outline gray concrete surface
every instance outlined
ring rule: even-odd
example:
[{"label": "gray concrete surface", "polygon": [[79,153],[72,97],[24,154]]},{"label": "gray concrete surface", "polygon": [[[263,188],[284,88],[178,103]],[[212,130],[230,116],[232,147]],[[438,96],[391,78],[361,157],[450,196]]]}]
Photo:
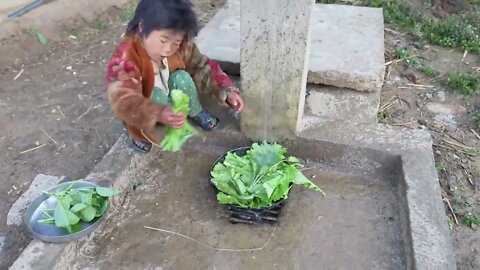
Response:
[{"label": "gray concrete surface", "polygon": [[274,141],[289,139],[294,139],[297,128],[297,124],[302,117],[304,108],[308,61],[307,57],[310,41],[311,12],[314,6],[314,0],[267,0],[263,1],[253,0],[241,0],[242,15],[241,24],[241,58],[249,60],[241,62],[241,82],[243,89],[243,100],[249,105],[245,107],[241,124],[241,129],[248,138],[259,141],[265,140]]},{"label": "gray concrete surface", "polygon": [[442,201],[439,184],[432,148],[432,139],[428,132],[421,130],[409,130],[381,125],[366,125],[353,123],[341,126],[335,125],[322,125],[304,131],[298,136],[322,142],[328,141],[343,144],[354,145],[398,155],[401,157],[401,164],[400,199],[403,206],[401,211],[405,221],[403,233],[407,243],[406,247],[407,269],[457,269],[453,253],[452,242]]},{"label": "gray concrete surface", "polygon": [[[313,13],[312,38],[310,49],[308,83],[323,84],[363,91],[380,91],[384,78],[384,46],[383,17],[381,9],[335,5],[325,5],[317,4]],[[211,58],[219,60],[226,71],[235,75],[239,75],[240,51],[240,0],[229,0],[224,8],[220,10],[199,34],[197,41],[200,50]],[[268,66],[264,66],[262,70],[268,70]]]},{"label": "gray concrete surface", "polygon": [[335,124],[343,124],[349,122],[369,124],[374,124],[377,120],[377,114],[380,102],[380,92],[359,92],[348,89],[329,86],[319,86],[308,83],[304,115],[299,124],[298,131],[305,130],[312,126],[324,125],[330,123]]},{"label": "gray concrete surface", "polygon": [[[455,269],[451,241],[441,200],[431,147],[431,137],[426,131],[408,130],[378,125],[353,125],[349,127],[324,125],[302,132],[295,141],[285,142],[292,153],[314,164],[316,180],[327,189],[327,196],[353,198],[362,198],[350,193],[356,185],[347,181],[344,187],[334,188],[327,179],[338,177],[347,169],[350,176],[378,177],[392,184],[390,191],[397,190],[380,206],[393,201],[399,203],[391,210],[399,215],[389,226],[399,222],[399,231],[388,233],[379,238],[387,239],[391,233],[400,237],[391,239],[390,245],[402,243],[401,257],[396,253],[386,253],[396,259],[391,263],[399,263],[395,269]],[[155,151],[149,155],[134,155],[127,147],[125,138],[121,139],[90,175],[94,178],[103,180],[105,185],[124,189],[124,196],[116,198],[106,223],[88,237],[61,247],[61,253],[43,256],[43,260],[50,260],[50,265],[55,265],[55,269],[66,269],[74,265],[94,269],[99,255],[103,261],[104,269],[110,269],[106,263],[126,249],[109,249],[99,252],[112,243],[135,246],[135,250],[149,247],[142,252],[125,254],[117,259],[130,266],[151,269],[158,266],[167,269],[181,261],[170,264],[163,263],[157,260],[159,254],[177,250],[196,250],[207,257],[201,247],[194,247],[191,243],[169,236],[145,231],[141,228],[128,226],[124,219],[132,215],[142,222],[159,227],[166,223],[159,221],[154,208],[176,201],[190,200],[191,196],[183,196],[184,189],[170,187],[183,179],[191,179],[197,165],[179,165],[186,155],[207,169],[209,162],[225,151],[248,143],[240,133],[231,129],[231,123],[224,123],[223,128],[204,137],[198,137],[189,142],[183,154],[165,154]],[[211,208],[199,209],[191,217],[200,217],[200,228],[215,219],[221,218],[221,211],[214,206],[220,216],[205,218],[203,212],[214,213]],[[352,236],[348,236],[348,242],[362,243],[361,237],[367,237],[368,233],[362,230],[357,239]],[[130,231],[138,240],[125,241],[119,236]],[[189,224],[178,220],[182,215],[176,207],[175,216],[181,226],[166,229],[178,229]],[[144,186],[140,186],[137,195],[132,195],[132,187],[141,180]],[[195,198],[210,190],[201,184]],[[260,228],[256,239],[264,239],[268,233]],[[365,263],[367,269],[375,269],[375,259]],[[375,190],[380,182],[372,182],[366,190]],[[335,220],[328,222],[331,233],[335,232]],[[216,254],[214,262],[221,262],[225,254]],[[176,198],[164,200],[160,199],[163,193]],[[352,259],[359,254],[350,245]],[[230,261],[238,263],[240,257],[231,256]],[[341,243],[333,241],[336,247],[345,250]],[[149,257],[149,250],[154,250],[155,257]],[[300,197],[311,198],[307,191]],[[291,208],[306,202],[297,201]],[[17,263],[21,263],[26,257],[22,255]],[[327,177],[322,176],[326,172],[334,172]],[[314,225],[304,225],[314,231]],[[167,243],[176,247],[169,250]],[[393,251],[386,245],[384,251]],[[388,265],[379,264],[382,270]],[[382,213],[389,217],[389,210]],[[368,198],[380,198],[373,194]],[[210,198],[207,205],[214,204]],[[239,227],[234,231],[246,230]],[[120,225],[123,230],[115,230]],[[198,154],[204,158],[195,158]],[[159,192],[147,192],[155,189]],[[182,257],[185,264],[189,262]],[[302,260],[304,266],[309,264]],[[377,191],[382,194],[387,191]],[[258,259],[260,255],[253,254]],[[194,235],[200,237],[205,234]]]},{"label": "gray concrete surface", "polygon": [[23,222],[23,215],[26,209],[31,202],[37,197],[41,195],[43,191],[48,189],[48,188],[61,182],[65,177],[60,177],[52,176],[48,175],[38,174],[32,182],[26,192],[23,193],[20,197],[13,205],[7,215],[7,225],[9,226],[13,225],[20,226]]}]

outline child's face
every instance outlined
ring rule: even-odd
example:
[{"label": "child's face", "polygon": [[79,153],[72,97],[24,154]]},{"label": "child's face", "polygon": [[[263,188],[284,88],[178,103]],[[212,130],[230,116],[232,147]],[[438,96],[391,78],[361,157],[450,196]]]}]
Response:
[{"label": "child's face", "polygon": [[159,63],[166,57],[173,55],[179,48],[184,38],[185,34],[184,32],[167,29],[160,30],[156,30],[151,32],[147,37],[143,39],[144,46],[147,53],[155,62]]}]

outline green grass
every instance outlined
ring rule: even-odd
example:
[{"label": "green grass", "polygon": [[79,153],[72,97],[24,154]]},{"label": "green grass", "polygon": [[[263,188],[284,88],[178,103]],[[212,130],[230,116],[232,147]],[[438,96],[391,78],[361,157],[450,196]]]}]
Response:
[{"label": "green grass", "polygon": [[[429,43],[446,47],[459,48],[473,52],[480,53],[480,6],[476,6],[480,0],[470,0],[471,5],[466,13],[450,16],[446,19],[440,19],[432,16],[431,8],[427,6],[422,9],[415,8],[406,1],[388,0],[363,0],[361,4],[363,6],[383,8],[385,22],[391,24],[397,25],[409,32],[418,39],[428,41]],[[317,3],[344,3],[349,1],[335,0],[322,0]]]},{"label": "green grass", "polygon": [[463,221],[465,225],[469,226],[474,229],[476,229],[480,224],[480,213],[469,213],[465,215]]},{"label": "green grass", "polygon": [[102,22],[96,22],[94,26],[95,29],[100,30],[102,31],[107,29],[108,28],[107,24],[106,24]]},{"label": "green grass", "polygon": [[480,90],[480,74],[476,74],[472,73],[471,74],[467,74],[456,72],[449,74],[447,81],[448,86],[455,90],[460,92],[465,95],[470,95],[475,93]]},{"label": "green grass", "polygon": [[417,57],[414,56],[409,50],[405,49],[401,49],[401,50],[396,51],[396,58],[399,59],[403,59],[405,64],[407,65],[414,68],[419,71],[427,75],[427,76],[434,77],[440,74],[437,70],[430,66],[424,65],[421,60]]},{"label": "green grass", "polygon": [[437,163],[436,166],[436,170],[439,172],[444,172],[446,171],[446,167],[444,163]]},{"label": "green grass", "polygon": [[377,113],[377,119],[378,123],[384,123],[388,116],[388,114],[386,113],[387,112],[381,111]]},{"label": "green grass", "polygon": [[121,16],[120,16],[122,21],[129,21],[134,18],[135,11],[137,4],[138,1],[133,1],[135,2],[130,2],[122,11]]}]

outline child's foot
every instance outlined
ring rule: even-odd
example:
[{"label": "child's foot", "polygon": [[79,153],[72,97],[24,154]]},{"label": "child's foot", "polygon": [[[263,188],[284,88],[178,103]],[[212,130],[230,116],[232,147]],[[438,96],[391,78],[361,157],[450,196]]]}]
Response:
[{"label": "child's foot", "polygon": [[135,151],[137,151],[143,153],[147,153],[151,150],[152,146],[153,145],[149,142],[144,141],[140,141],[132,139],[132,145]]},{"label": "child's foot", "polygon": [[202,111],[196,116],[191,118],[195,124],[196,124],[206,131],[209,131],[213,129],[218,125],[219,119],[210,113],[206,111]]}]

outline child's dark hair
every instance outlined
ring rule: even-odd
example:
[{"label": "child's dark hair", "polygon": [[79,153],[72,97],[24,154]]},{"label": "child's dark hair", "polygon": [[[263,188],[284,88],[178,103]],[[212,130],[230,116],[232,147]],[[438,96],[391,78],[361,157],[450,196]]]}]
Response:
[{"label": "child's dark hair", "polygon": [[126,35],[137,34],[143,37],[147,37],[153,30],[170,29],[185,32],[189,40],[198,34],[198,25],[196,15],[189,0],[141,0],[137,7],[133,19],[128,24]]}]

